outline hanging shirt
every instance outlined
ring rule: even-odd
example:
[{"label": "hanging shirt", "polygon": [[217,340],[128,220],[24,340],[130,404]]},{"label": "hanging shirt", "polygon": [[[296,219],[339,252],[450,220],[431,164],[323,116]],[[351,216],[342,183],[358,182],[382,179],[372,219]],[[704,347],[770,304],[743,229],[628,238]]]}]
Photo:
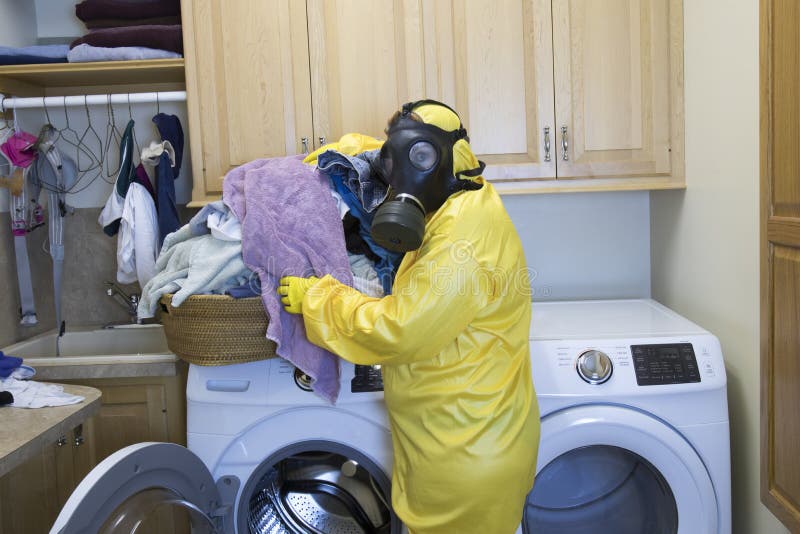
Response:
[{"label": "hanging shirt", "polygon": [[144,186],[134,181],[130,186],[124,201],[117,246],[117,282],[124,284],[139,282],[141,288],[155,275],[155,263],[159,249],[159,242],[158,221],[154,202],[152,197]]}]

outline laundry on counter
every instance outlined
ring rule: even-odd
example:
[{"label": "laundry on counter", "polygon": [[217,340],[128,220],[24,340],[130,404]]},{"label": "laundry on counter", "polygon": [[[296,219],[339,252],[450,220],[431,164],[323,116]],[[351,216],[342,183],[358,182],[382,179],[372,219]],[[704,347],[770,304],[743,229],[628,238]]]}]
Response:
[{"label": "laundry on counter", "polygon": [[14,402],[9,406],[21,408],[37,408],[77,404],[83,401],[84,397],[65,393],[61,385],[50,384],[24,379],[18,379],[13,376],[0,379],[0,389],[11,394]]},{"label": "laundry on counter", "polygon": [[339,393],[339,358],[309,342],[306,337],[302,317],[284,312],[276,291],[279,279],[286,275],[302,276],[331,274],[345,284],[352,285],[353,281],[341,228],[341,219],[330,191],[329,181],[314,168],[303,163],[299,156],[256,160],[229,171],[223,183],[223,199],[242,223],[242,248],[245,264],[259,275],[264,306],[270,319],[266,337],[277,343],[277,354],[291,362],[314,380],[313,387],[316,394],[334,403]]},{"label": "laundry on counter", "polygon": [[14,47],[0,46],[0,65],[40,64],[51,63],[61,63],[66,62],[69,49],[69,45],[34,45],[36,46],[18,47]]},{"label": "laundry on counter", "polygon": [[4,391],[0,391],[0,406],[4,406],[6,405],[13,404],[14,400],[13,396],[10,392]]},{"label": "laundry on counter", "polygon": [[144,47],[174,52],[183,55],[183,45],[181,25],[140,25],[124,27],[107,28],[92,30],[87,34],[73,41],[69,47],[74,48],[81,44],[87,44],[99,47]]},{"label": "laundry on counter", "polygon": [[229,288],[241,286],[252,276],[252,272],[245,266],[242,256],[242,246],[240,242],[219,240],[209,234],[194,237],[191,228],[188,224],[177,231],[168,235],[165,240],[155,266],[156,273],[142,289],[142,294],[138,309],[138,318],[149,318],[154,316],[161,296],[173,292],[172,305],[178,307],[191,295],[200,294],[224,294]]},{"label": "laundry on counter", "polygon": [[159,249],[159,230],[155,204],[152,197],[145,187],[137,182],[133,182],[130,186],[124,203],[117,243],[117,282],[124,284],[138,282],[140,287],[144,287],[155,274],[155,264]]},{"label": "laundry on counter", "polygon": [[95,20],[112,19],[141,20],[145,17],[180,17],[180,0],[85,0],[75,5],[75,15],[84,22]]},{"label": "laundry on counter", "polygon": [[144,47],[123,46],[121,47],[108,47],[92,46],[88,44],[81,44],[69,50],[66,58],[68,62],[73,63],[85,62],[108,61],[144,60],[153,59],[170,59],[182,57],[181,54],[170,51]]}]

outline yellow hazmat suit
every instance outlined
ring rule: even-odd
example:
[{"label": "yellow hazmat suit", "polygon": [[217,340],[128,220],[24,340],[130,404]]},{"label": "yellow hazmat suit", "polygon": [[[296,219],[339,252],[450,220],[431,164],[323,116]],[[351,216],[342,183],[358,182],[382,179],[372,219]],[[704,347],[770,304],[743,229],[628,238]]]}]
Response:
[{"label": "yellow hazmat suit", "polygon": [[[309,340],[356,364],[382,365],[386,404],[391,424],[394,455],[392,502],[394,510],[413,534],[513,533],[521,520],[525,498],[534,481],[539,434],[539,412],[533,388],[529,351],[529,332],[531,312],[529,280],[521,243],[495,189],[478,176],[482,189],[455,193],[435,212],[427,216],[422,247],[406,254],[398,270],[391,295],[379,299],[368,297],[327,275],[314,283],[304,295],[301,307]],[[425,105],[414,111],[426,121],[451,131],[459,126],[456,115],[441,117],[443,108]],[[478,162],[463,139],[454,146],[454,172],[476,167]]]}]

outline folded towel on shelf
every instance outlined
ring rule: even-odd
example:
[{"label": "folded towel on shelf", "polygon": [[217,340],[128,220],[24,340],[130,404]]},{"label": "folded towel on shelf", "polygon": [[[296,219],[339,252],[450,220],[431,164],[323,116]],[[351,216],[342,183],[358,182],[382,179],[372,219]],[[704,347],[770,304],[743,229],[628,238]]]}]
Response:
[{"label": "folded towel on shelf", "polygon": [[353,285],[342,229],[341,220],[327,180],[314,168],[302,163],[301,157],[288,157],[256,160],[229,171],[223,183],[223,199],[242,223],[242,251],[246,265],[259,275],[264,306],[270,319],[266,337],[276,342],[278,355],[288,360],[312,378],[314,392],[330,402],[335,402],[339,391],[339,358],[308,341],[301,316],[290,314],[283,310],[276,291],[279,279],[286,275],[305,276],[330,274],[347,285]]},{"label": "folded towel on shelf", "polygon": [[180,16],[180,0],[84,0],[75,6],[76,17],[83,21],[103,19],[139,19],[155,17],[169,17]]},{"label": "folded towel on shelf", "polygon": [[92,46],[88,44],[81,44],[68,51],[67,60],[72,63],[104,61],[116,61],[181,58],[181,54],[174,52],[144,47],[102,47]]},{"label": "folded towel on shelf", "polygon": [[17,47],[0,46],[0,56],[17,56],[21,55],[34,56],[42,58],[59,59],[66,58],[69,51],[69,45],[33,45],[35,46]]},{"label": "folded towel on shelf", "polygon": [[118,28],[109,28],[94,30],[72,42],[69,48],[74,48],[81,44],[87,44],[100,47],[144,47],[169,51],[183,54],[183,43],[181,25],[142,25]]},{"label": "folded towel on shelf", "polygon": [[165,16],[163,17],[151,17],[135,19],[112,18],[98,19],[90,19],[83,22],[88,29],[94,29],[131,26],[144,25],[170,25],[181,24],[181,16]]}]

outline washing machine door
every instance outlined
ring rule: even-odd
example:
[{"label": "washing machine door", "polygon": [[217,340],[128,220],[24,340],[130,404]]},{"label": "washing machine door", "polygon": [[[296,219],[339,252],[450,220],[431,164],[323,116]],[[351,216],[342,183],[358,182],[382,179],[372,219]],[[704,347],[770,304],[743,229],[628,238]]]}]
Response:
[{"label": "washing machine door", "polygon": [[139,443],[117,451],[98,464],[81,482],[66,502],[51,530],[51,534],[83,534],[91,532],[101,534],[128,534],[150,532],[149,518],[158,511],[176,507],[186,511],[194,534],[216,532],[220,523],[220,494],[207,468],[196,455],[184,447],[169,443]]},{"label": "washing machine door", "polygon": [[523,520],[523,533],[540,534],[558,533],[583,534],[665,534],[714,533],[718,531],[718,506],[712,481],[702,460],[692,446],[677,431],[660,420],[637,411],[619,406],[593,405],[562,410],[543,418],[536,481],[527,499]]}]

